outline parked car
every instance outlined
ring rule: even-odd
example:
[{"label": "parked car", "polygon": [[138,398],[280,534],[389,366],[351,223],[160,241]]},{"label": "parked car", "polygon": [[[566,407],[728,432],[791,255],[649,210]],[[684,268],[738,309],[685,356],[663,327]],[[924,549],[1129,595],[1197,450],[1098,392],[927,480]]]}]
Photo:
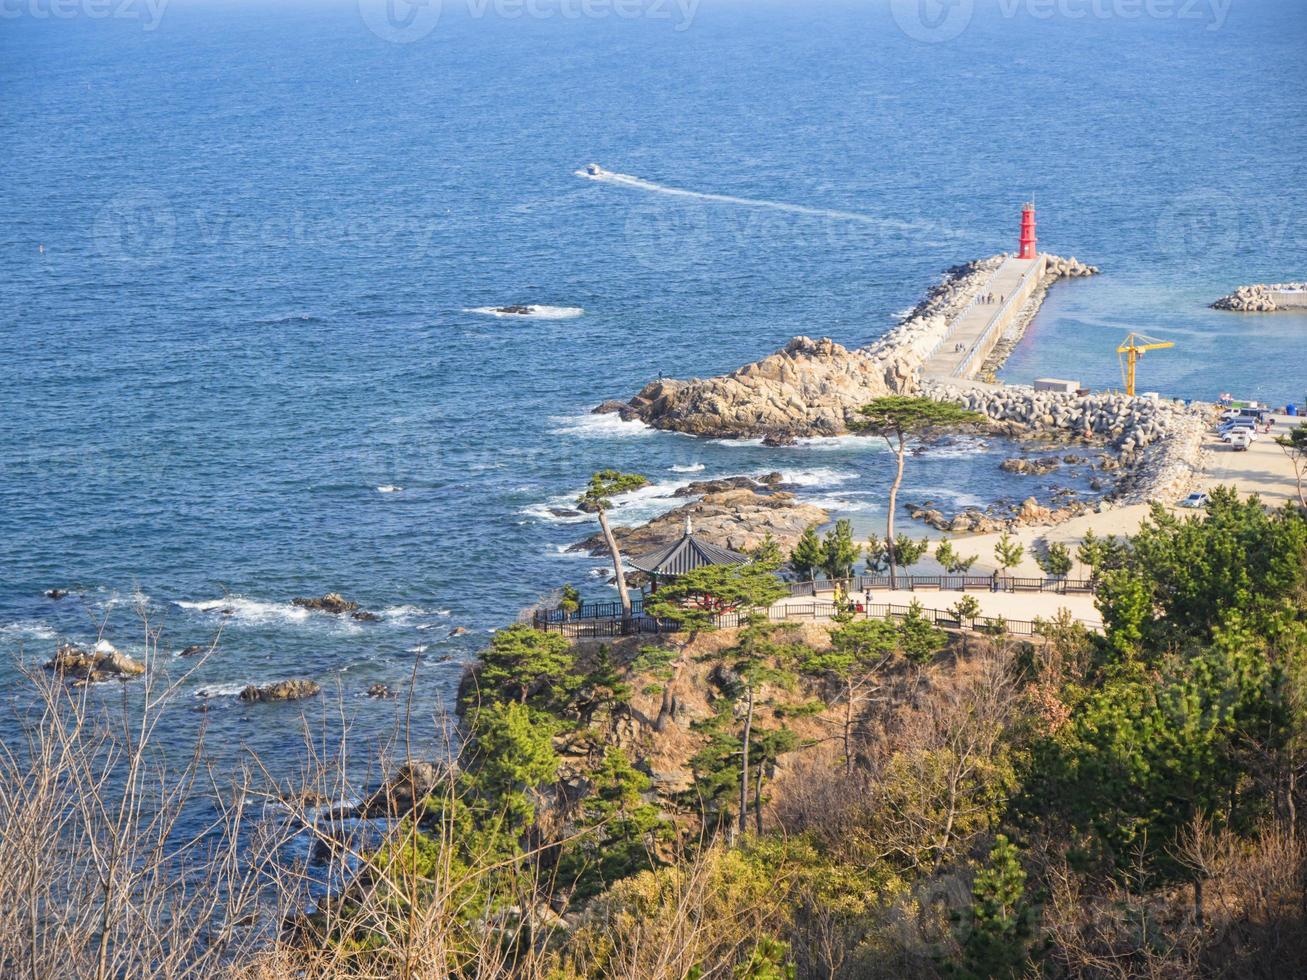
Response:
[{"label": "parked car", "polygon": [[1239,430],[1253,431],[1256,427],[1256,422],[1250,419],[1240,419],[1226,422],[1217,427],[1217,432],[1223,434],[1227,432]]},{"label": "parked car", "polygon": [[1251,433],[1236,432],[1231,434],[1230,438],[1226,440],[1230,445],[1231,451],[1248,451],[1253,437]]},{"label": "parked car", "polygon": [[1249,443],[1256,441],[1257,435],[1253,429],[1248,428],[1236,428],[1220,434],[1222,442],[1231,443],[1236,440],[1240,440]]},{"label": "parked car", "polygon": [[1179,506],[1189,508],[1200,508],[1205,507],[1209,499],[1207,493],[1198,492],[1190,494],[1179,503]]}]

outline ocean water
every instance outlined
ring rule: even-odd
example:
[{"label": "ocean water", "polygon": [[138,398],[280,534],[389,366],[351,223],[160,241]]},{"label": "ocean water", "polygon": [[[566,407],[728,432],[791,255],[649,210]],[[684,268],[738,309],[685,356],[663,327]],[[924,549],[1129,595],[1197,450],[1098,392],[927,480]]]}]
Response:
[{"label": "ocean water", "polygon": [[[1041,247],[1103,266],[1102,278],[1057,286],[1004,373],[1016,381],[1047,375],[1118,385],[1115,345],[1131,329],[1178,341],[1140,366],[1140,387],[1192,398],[1227,390],[1284,403],[1307,395],[1307,316],[1218,314],[1205,305],[1243,282],[1307,279],[1304,179],[1307,10],[1298,0],[1152,5],[1052,4],[978,0],[918,15],[915,2],[647,3],[635,6],[450,2],[411,8],[359,3],[143,2],[113,11],[88,2],[57,18],[43,0],[26,0],[0,20],[3,370],[0,381],[0,680],[21,709],[13,659],[45,660],[60,637],[140,649],[139,604],[173,649],[219,636],[220,650],[187,681],[183,694],[208,712],[183,712],[167,736],[183,745],[203,717],[217,758],[251,748],[290,765],[301,706],[241,706],[233,696],[243,683],[306,674],[341,696],[357,739],[383,738],[399,707],[360,697],[370,682],[414,683],[422,710],[438,713],[466,660],[521,608],[567,581],[603,597],[602,561],[565,552],[591,525],[559,514],[596,468],[640,470],[656,485],[622,504],[619,519],[642,519],[674,504],[674,487],[694,478],[782,470],[810,498],[870,529],[881,518],[888,457],[876,444],[844,438],[781,449],[698,440],[586,414],[601,399],[630,396],[652,377],[716,375],[769,352],[800,332],[858,345],[882,334],[950,264],[1014,248],[1021,202],[1038,202]],[[1052,488],[996,472],[1007,446],[970,440],[912,461],[905,497],[957,505]],[[385,619],[362,624],[291,608],[291,596],[343,591]],[[594,181],[575,173],[592,161],[623,177]],[[504,303],[536,306],[531,318],[485,312]],[[76,594],[54,603],[41,594],[58,586]]]}]

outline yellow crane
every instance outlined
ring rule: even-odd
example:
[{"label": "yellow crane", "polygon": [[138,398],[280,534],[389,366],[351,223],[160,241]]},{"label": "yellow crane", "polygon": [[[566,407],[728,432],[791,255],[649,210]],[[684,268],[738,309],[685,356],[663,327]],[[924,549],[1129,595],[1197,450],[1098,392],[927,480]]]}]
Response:
[{"label": "yellow crane", "polygon": [[1135,394],[1136,365],[1139,358],[1147,351],[1170,348],[1175,347],[1174,342],[1164,341],[1141,334],[1131,332],[1117,349],[1121,366],[1127,395],[1131,396]]}]

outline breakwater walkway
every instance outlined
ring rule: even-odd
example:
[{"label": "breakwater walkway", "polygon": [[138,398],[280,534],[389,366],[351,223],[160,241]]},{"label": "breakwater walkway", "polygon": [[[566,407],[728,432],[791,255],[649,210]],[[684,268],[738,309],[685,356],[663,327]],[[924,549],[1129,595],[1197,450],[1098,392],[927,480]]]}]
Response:
[{"label": "breakwater walkway", "polygon": [[[921,372],[924,377],[936,379],[970,379],[978,372],[995,346],[1020,315],[1045,273],[1047,261],[1043,254],[1033,259],[1006,257],[987,283],[980,287],[965,308],[950,321],[948,331],[936,350],[922,365]],[[985,302],[987,297],[992,297],[994,302]]]}]

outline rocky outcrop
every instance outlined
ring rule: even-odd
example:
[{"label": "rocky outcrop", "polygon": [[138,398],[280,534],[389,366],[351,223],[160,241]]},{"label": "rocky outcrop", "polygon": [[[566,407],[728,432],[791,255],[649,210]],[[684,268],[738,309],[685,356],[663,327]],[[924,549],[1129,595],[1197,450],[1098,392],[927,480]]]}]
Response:
[{"label": "rocky outcrop", "polygon": [[850,350],[827,338],[796,337],[780,351],[721,377],[685,381],[661,379],[650,383],[628,402],[606,401],[594,411],[619,413],[625,420],[638,419],[654,427],[707,436],[735,438],[762,438],[770,444],[785,444],[801,437],[842,434],[859,408],[876,397],[914,391],[920,367],[944,338],[951,318],[960,312],[1003,260],[1001,255],[953,268],[901,324],[866,348]]},{"label": "rocky outcrop", "polygon": [[663,379],[647,384],[622,411],[626,418],[638,418],[654,427],[713,437],[781,437],[831,435],[845,431],[847,421],[862,404],[893,391],[885,364],[864,352],[850,351],[827,338],[796,337],[781,350],[723,377],[685,381]]},{"label": "rocky outcrop", "polygon": [[358,610],[359,606],[357,602],[346,599],[338,593],[328,593],[320,598],[296,597],[291,600],[292,605],[317,611],[325,612],[337,615]]},{"label": "rocky outcrop", "polygon": [[1277,302],[1274,294],[1278,292],[1307,292],[1307,283],[1297,283],[1265,284],[1256,284],[1241,286],[1232,293],[1217,300],[1210,305],[1212,309],[1240,312],[1274,312],[1282,308]]},{"label": "rocky outcrop", "polygon": [[[1123,474],[1113,498],[1124,503],[1173,499],[1185,493],[1200,467],[1202,441],[1205,419],[1201,412],[1174,402],[1108,393],[1080,396],[1013,386],[994,389],[943,384],[925,384],[922,394],[938,400],[955,402],[989,417],[1015,436],[1057,437],[1104,443],[1117,451]],[[1107,469],[1115,465],[1104,457],[1098,468]]]},{"label": "rocky outcrop", "polygon": [[387,684],[380,682],[376,682],[370,685],[366,693],[368,697],[381,700],[392,699],[396,697],[395,693]]},{"label": "rocky outcrop", "polygon": [[262,702],[275,702],[300,700],[317,696],[321,690],[320,685],[310,679],[302,678],[294,678],[275,682],[262,686],[248,685],[240,692],[239,699],[247,703]]},{"label": "rocky outcrop", "polygon": [[1060,467],[1062,460],[1056,456],[1034,459],[1016,457],[1005,459],[1000,465],[1000,469],[1006,472],[1027,475],[1043,475],[1053,472]]},{"label": "rocky outcrop", "polygon": [[85,648],[70,644],[60,646],[51,660],[44,667],[76,683],[95,683],[114,679],[125,680],[145,673],[145,666],[127,655],[120,652],[106,641],[101,640],[91,648]]},{"label": "rocky outcrop", "polygon": [[[821,507],[799,502],[788,492],[759,493],[746,488],[707,494],[697,501],[685,505],[635,528],[619,527],[613,529],[623,554],[633,556],[652,552],[679,539],[683,534],[687,517],[691,519],[695,535],[718,545],[738,551],[748,551],[759,546],[769,532],[784,552],[790,550],[808,525],[826,523],[830,516]],[[602,535],[597,534],[575,545],[573,549],[606,556],[607,550]]]}]

